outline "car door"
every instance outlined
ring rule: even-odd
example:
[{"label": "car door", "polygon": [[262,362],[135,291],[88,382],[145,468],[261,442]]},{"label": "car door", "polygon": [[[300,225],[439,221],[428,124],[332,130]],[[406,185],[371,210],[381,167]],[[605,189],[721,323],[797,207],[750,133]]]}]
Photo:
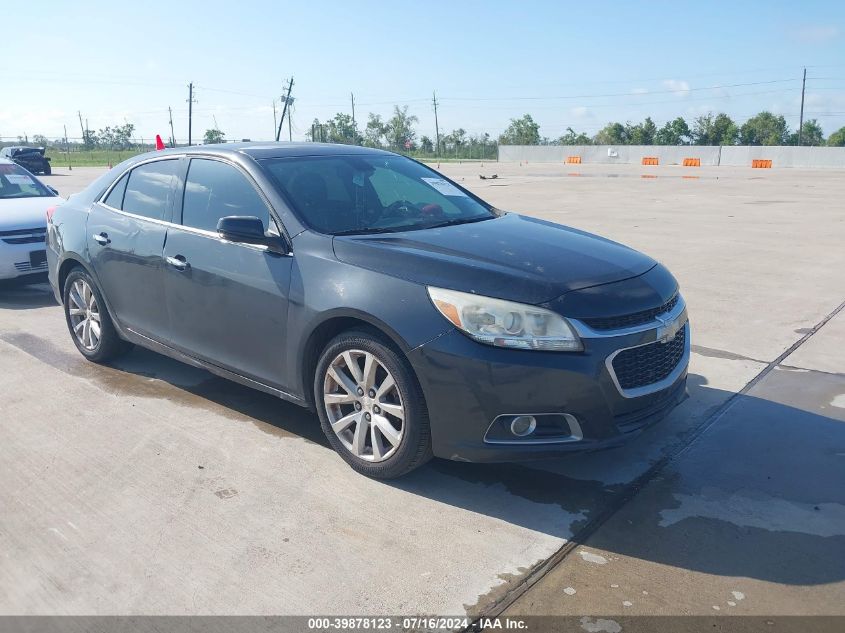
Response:
[{"label": "car door", "polygon": [[159,340],[167,339],[168,319],[164,296],[163,273],[164,261],[162,256],[174,197],[178,157],[142,163],[124,175],[110,188],[102,199],[92,205],[87,226],[87,236],[90,259],[98,282],[113,315],[121,325],[146,336]]},{"label": "car door", "polygon": [[181,202],[168,235],[165,250],[166,271],[164,277],[173,344],[183,352],[273,387],[284,388],[285,341],[292,256],[273,252],[264,246],[227,242],[216,233],[218,219],[228,216],[258,216],[271,234],[280,235],[268,203],[253,180],[239,167],[226,161],[209,158],[193,158],[188,165]]}]

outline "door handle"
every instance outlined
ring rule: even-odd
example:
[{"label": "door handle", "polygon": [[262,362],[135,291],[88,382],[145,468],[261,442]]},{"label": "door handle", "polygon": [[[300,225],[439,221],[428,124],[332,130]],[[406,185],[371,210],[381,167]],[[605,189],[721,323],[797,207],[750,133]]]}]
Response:
[{"label": "door handle", "polygon": [[174,256],[166,257],[166,262],[170,265],[179,270],[182,271],[186,270],[190,266],[184,256],[179,255]]},{"label": "door handle", "polygon": [[110,240],[107,233],[101,232],[101,233],[92,235],[93,238],[99,245],[104,246],[110,243]]}]

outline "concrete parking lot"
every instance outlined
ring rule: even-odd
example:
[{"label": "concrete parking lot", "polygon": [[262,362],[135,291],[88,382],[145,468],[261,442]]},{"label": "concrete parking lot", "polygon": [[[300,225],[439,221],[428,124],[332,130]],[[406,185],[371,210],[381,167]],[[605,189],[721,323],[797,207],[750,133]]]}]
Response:
[{"label": "concrete parking lot", "polygon": [[[386,483],[359,477],[328,448],[314,414],[140,349],[110,367],[91,365],[77,353],[47,286],[0,288],[0,614],[493,614],[820,614],[845,614],[845,218],[845,180],[840,171],[474,163],[440,165],[443,172],[498,206],[595,232],[642,250],[666,264],[679,279],[694,328],[688,399],[671,416],[623,448],[529,464],[477,465],[436,460],[402,480]],[[44,178],[65,196],[80,189],[103,170],[79,168]]]}]

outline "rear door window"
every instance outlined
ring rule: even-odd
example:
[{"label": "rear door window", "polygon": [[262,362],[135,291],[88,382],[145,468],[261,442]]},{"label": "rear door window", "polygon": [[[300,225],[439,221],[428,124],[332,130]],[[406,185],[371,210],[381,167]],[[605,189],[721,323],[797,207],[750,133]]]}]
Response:
[{"label": "rear door window", "polygon": [[115,209],[122,209],[124,195],[129,177],[127,172],[114,187],[104,201],[104,204]]},{"label": "rear door window", "polygon": [[173,181],[177,170],[178,160],[168,159],[148,163],[135,168],[130,173],[123,200],[122,210],[134,214],[153,219],[160,220],[164,218],[167,210],[169,197]]},{"label": "rear door window", "polygon": [[254,216],[262,220],[266,231],[269,227],[270,217],[268,207],[249,180],[236,167],[220,161],[204,159],[192,159],[187,174],[183,204],[182,225],[216,233],[218,221],[222,218],[229,216]]}]

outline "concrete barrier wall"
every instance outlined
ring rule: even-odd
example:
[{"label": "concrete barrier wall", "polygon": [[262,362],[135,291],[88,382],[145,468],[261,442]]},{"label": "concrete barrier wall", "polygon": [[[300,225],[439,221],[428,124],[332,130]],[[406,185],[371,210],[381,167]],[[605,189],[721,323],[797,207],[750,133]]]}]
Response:
[{"label": "concrete barrier wall", "polygon": [[723,146],[720,165],[733,166],[750,166],[753,159],[763,159],[772,160],[772,168],[786,167],[803,168],[845,168],[845,147],[800,147],[778,146]]},{"label": "concrete barrier wall", "polygon": [[499,162],[564,162],[568,156],[580,156],[582,163],[593,164],[640,164],[643,157],[658,157],[660,165],[682,164],[684,158],[699,158],[702,165],[718,165],[720,148],[716,146],[648,146],[626,145],[615,146],[599,145],[575,146],[513,146],[499,145]]},{"label": "concrete barrier wall", "polygon": [[499,145],[499,162],[516,162],[563,163],[568,156],[580,156],[583,164],[641,164],[642,157],[657,157],[660,165],[680,165],[685,158],[699,158],[702,166],[750,166],[753,159],[772,159],[772,167],[825,168],[845,168],[845,147],[744,146],[634,146],[628,145],[612,146],[602,145],[580,146],[549,146]]}]

